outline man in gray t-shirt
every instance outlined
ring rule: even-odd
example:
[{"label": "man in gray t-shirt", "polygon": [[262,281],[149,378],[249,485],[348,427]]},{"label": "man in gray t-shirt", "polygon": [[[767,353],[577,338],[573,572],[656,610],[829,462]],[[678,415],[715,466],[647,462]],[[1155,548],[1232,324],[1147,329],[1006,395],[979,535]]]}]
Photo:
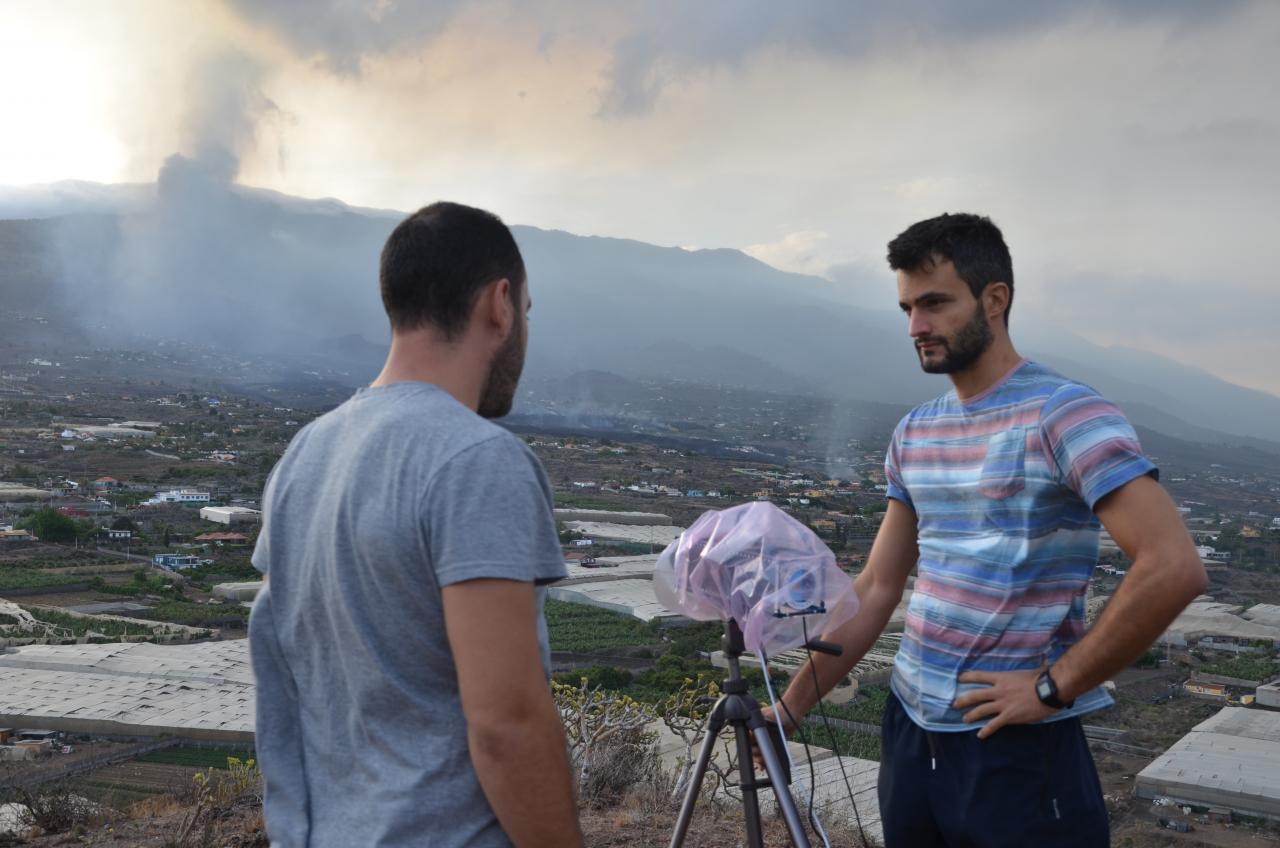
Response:
[{"label": "man in gray t-shirt", "polygon": [[518,251],[505,226],[487,213],[452,204],[434,204],[402,222],[383,249],[382,294],[394,329],[391,354],[377,381],[300,431],[271,475],[264,496],[264,523],[252,561],[268,580],[254,605],[249,634],[258,689],[256,746],[266,782],[267,831],[274,846],[484,846],[580,844],[563,734],[546,682],[549,657],[540,586],[566,575],[553,520],[551,491],[537,459],[519,439],[486,419],[508,412],[523,360],[528,295]]}]

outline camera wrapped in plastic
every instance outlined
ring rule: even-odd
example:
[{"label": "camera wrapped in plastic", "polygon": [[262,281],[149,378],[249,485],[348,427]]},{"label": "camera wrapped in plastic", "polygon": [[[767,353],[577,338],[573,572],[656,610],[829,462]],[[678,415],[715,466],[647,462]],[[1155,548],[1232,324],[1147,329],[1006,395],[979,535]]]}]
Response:
[{"label": "camera wrapped in plastic", "polygon": [[706,512],[662,552],[654,570],[654,589],[660,603],[695,620],[735,619],[740,626],[747,650],[772,654],[802,646],[806,641],[853,618],[860,606],[850,578],[836,564],[834,554],[809,528],[768,502],[757,502]]}]

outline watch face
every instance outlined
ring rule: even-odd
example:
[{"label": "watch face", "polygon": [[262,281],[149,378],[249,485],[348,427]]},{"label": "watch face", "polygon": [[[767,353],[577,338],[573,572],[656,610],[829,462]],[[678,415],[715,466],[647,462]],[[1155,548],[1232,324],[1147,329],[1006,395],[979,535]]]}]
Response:
[{"label": "watch face", "polygon": [[1051,682],[1045,677],[1042,677],[1036,681],[1036,688],[1037,694],[1042,700],[1049,698],[1053,695],[1052,686]]}]

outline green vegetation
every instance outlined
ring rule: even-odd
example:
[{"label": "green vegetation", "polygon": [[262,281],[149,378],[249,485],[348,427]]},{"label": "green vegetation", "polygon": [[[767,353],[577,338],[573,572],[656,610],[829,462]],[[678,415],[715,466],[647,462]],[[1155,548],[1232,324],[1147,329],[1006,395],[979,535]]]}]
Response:
[{"label": "green vegetation", "polygon": [[91,585],[95,591],[117,595],[135,596],[150,595],[170,596],[176,598],[182,598],[181,589],[171,580],[144,568],[141,568],[134,572],[131,582],[120,584],[109,584],[99,577],[92,578]]},{"label": "green vegetation", "polygon": [[230,581],[244,581],[261,579],[261,575],[252,565],[250,560],[246,557],[229,560],[222,560],[209,565],[203,565],[183,570],[183,575],[192,581],[203,583],[208,582],[213,578]]},{"label": "green vegetation", "polygon": [[612,666],[599,665],[560,673],[553,676],[556,681],[570,686],[578,686],[585,679],[589,688],[599,687],[603,689],[614,691],[621,691],[627,689],[633,681],[633,675],[627,670]]},{"label": "green vegetation", "polygon": [[1140,657],[1135,661],[1134,666],[1138,668],[1154,668],[1158,667],[1162,654],[1158,648],[1153,647],[1149,649]]},{"label": "green vegetation", "polygon": [[586,495],[558,492],[555,496],[555,504],[556,508],[596,509],[614,511],[627,511],[628,507],[622,506],[617,503]]},{"label": "green vegetation", "polygon": [[49,574],[35,569],[3,566],[0,569],[0,592],[13,590],[47,588],[71,585],[86,582],[86,578],[80,576],[59,574]]},{"label": "green vegetation", "polygon": [[109,556],[103,556],[91,550],[68,548],[55,549],[59,555],[48,555],[49,548],[45,548],[40,551],[47,555],[39,556],[25,556],[19,560],[15,560],[0,567],[15,567],[32,569],[53,568],[62,568],[89,565],[106,565],[117,564],[121,561],[113,559]]},{"label": "green vegetation", "polygon": [[[648,703],[660,703],[687,685],[703,687],[709,683],[720,684],[726,675],[726,670],[712,666],[707,660],[688,659],[672,654],[667,654],[658,658],[654,667],[634,674],[624,669],[608,666],[597,666],[554,674],[556,682],[575,687],[580,685],[585,677],[589,688],[596,687],[625,694],[637,701]],[[744,667],[742,673],[754,696],[762,703],[769,702],[763,674],[758,668]],[[786,686],[787,677],[784,673],[774,672],[772,682],[776,693]]]},{"label": "green vegetation", "polygon": [[228,758],[234,758],[244,761],[256,759],[256,753],[252,750],[206,749],[182,746],[154,751],[137,758],[138,762],[188,766],[203,768],[228,769]]},{"label": "green vegetation", "polygon": [[660,641],[657,630],[651,625],[626,615],[582,605],[548,599],[545,604],[545,615],[548,626],[551,650],[584,653],[599,652],[654,644]]},{"label": "green vegetation", "polygon": [[[878,735],[848,731],[834,726],[826,727],[819,718],[816,722],[806,722],[804,728],[806,738],[810,746],[838,751],[840,756],[849,756],[878,761],[881,757],[881,741]],[[800,735],[796,734],[793,738],[800,740]]]},{"label": "green vegetation", "polygon": [[111,619],[87,619],[48,609],[28,608],[24,607],[36,620],[70,631],[72,635],[79,637],[91,631],[107,637],[118,638],[129,636],[150,636],[154,628],[145,624],[133,624]]},{"label": "green vegetation", "polygon": [[45,507],[37,511],[27,519],[21,522],[21,526],[28,530],[42,541],[63,543],[76,541],[78,529],[77,523],[70,518],[49,507]]},{"label": "green vegetation", "polygon": [[207,605],[187,601],[167,600],[156,604],[148,610],[137,615],[151,620],[162,621],[198,627],[228,627],[243,629],[247,623],[248,610],[239,605]]},{"label": "green vegetation", "polygon": [[[851,703],[835,705],[825,703],[824,708],[828,717],[837,718],[848,721],[879,725],[891,691],[887,685],[862,687],[856,697]],[[817,716],[816,709],[811,715]]]},{"label": "green vegetation", "polygon": [[1267,656],[1241,656],[1209,663],[1200,667],[1199,672],[1262,682],[1269,681],[1280,674],[1280,665]]},{"label": "green vegetation", "polygon": [[160,480],[180,480],[185,481],[193,479],[212,480],[234,480],[238,475],[234,468],[226,466],[214,466],[202,464],[187,463],[180,467],[174,466],[169,467],[161,476]]},{"label": "green vegetation", "polygon": [[[678,627],[664,626],[656,622],[644,623],[623,614],[578,604],[547,600],[545,609],[552,650],[579,653],[598,653],[622,652],[635,657],[657,656],[654,668],[634,673],[608,664],[555,674],[556,681],[577,687],[585,676],[590,686],[621,692],[639,701],[654,703],[661,701],[690,681],[697,684],[722,681],[726,673],[724,669],[714,667],[702,655],[718,649],[723,626],[720,622],[700,622]],[[743,674],[759,701],[767,701],[763,673],[758,669],[744,665]],[[787,684],[787,674],[774,672],[772,681],[776,692]]]},{"label": "green vegetation", "polygon": [[682,657],[693,657],[705,653],[709,653],[720,649],[720,641],[724,631],[724,623],[716,622],[698,622],[685,626],[668,628],[664,634],[670,643],[667,652]]},{"label": "green vegetation", "polygon": [[82,778],[68,781],[66,785],[77,795],[87,799],[97,805],[122,812],[127,810],[131,805],[150,797],[167,794],[169,790],[158,787],[151,787],[120,783],[116,781],[96,780],[89,778]]}]

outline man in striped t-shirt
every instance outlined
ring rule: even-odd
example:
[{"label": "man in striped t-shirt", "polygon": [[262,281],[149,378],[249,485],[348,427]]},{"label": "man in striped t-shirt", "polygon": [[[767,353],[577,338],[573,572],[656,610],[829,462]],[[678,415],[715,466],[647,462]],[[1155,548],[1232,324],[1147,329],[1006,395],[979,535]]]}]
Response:
[{"label": "man in striped t-shirt", "polygon": [[[953,213],[917,223],[889,243],[889,264],[897,273],[900,303],[923,370],[948,375],[955,389],[911,411],[894,430],[886,459],[889,505],[866,566],[853,585],[862,603],[858,617],[823,637],[845,646],[843,657],[814,656],[814,675],[802,669],[783,697],[791,716],[801,716],[864,655],[886,625],[913,570],[917,572],[882,728],[881,815],[888,846],[1107,846],[1107,814],[1079,717],[1113,703],[1100,684],[1139,657],[1206,584],[1205,573],[1182,521],[1123,413],[1093,390],[1017,354],[1007,331],[1014,280],[1009,252],[997,227],[986,217]],[[1134,562],[1096,625],[1086,633],[1086,584],[1097,561],[1101,525]]]}]

